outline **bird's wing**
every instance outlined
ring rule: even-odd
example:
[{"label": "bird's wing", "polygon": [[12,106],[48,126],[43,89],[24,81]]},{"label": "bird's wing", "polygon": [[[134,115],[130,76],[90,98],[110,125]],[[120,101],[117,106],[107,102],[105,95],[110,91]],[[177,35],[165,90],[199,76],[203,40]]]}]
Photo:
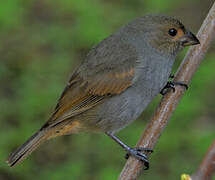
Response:
[{"label": "bird's wing", "polygon": [[116,95],[121,93],[131,86],[134,75],[134,66],[136,58],[136,54],[131,47],[123,44],[113,45],[118,47],[111,47],[111,50],[107,48],[104,53],[103,49],[102,42],[100,45],[92,49],[88,55],[85,61],[79,68],[72,76],[68,84],[64,90],[59,100],[54,112],[52,116],[45,126],[54,126],[59,123],[65,120],[81,113],[95,106],[106,98]]}]

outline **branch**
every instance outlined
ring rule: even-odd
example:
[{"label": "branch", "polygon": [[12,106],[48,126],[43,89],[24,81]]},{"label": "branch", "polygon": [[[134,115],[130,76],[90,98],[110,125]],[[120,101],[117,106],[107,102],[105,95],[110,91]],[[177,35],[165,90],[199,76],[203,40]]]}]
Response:
[{"label": "branch", "polygon": [[192,177],[191,177],[187,174],[182,174],[181,176],[181,180],[211,180],[212,178],[212,176],[215,172],[215,139],[209,148],[208,151],[205,156],[198,169],[197,172],[192,175]]},{"label": "branch", "polygon": [[205,156],[203,160],[200,165],[199,169],[197,171],[194,175],[192,175],[191,179],[194,180],[211,180],[212,178],[212,176],[215,172],[215,139],[212,144],[209,148],[208,151]]},{"label": "branch", "polygon": [[[195,46],[190,48],[186,56],[180,66],[173,81],[181,81],[187,84],[190,82],[192,77],[202,61],[207,51],[210,46],[212,41],[215,36],[215,2],[203,23],[199,31],[197,36],[201,43],[201,45]],[[137,142],[137,147],[143,146],[151,149],[155,149],[154,148],[162,132],[166,126],[171,116],[183,95],[185,90],[183,87],[177,86],[175,93],[168,93],[164,96],[147,126],[138,143]],[[123,169],[118,179],[119,180],[135,180],[140,174],[143,169],[143,163],[131,156],[128,160]]]}]

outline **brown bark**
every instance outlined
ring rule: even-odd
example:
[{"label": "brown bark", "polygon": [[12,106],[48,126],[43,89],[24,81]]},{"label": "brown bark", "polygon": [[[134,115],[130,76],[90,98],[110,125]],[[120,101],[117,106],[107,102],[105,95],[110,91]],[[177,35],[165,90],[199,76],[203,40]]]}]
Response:
[{"label": "brown bark", "polygon": [[209,148],[207,153],[206,154],[197,171],[194,175],[192,175],[191,179],[194,180],[211,180],[212,178],[212,176],[215,172],[215,139],[212,144]]}]

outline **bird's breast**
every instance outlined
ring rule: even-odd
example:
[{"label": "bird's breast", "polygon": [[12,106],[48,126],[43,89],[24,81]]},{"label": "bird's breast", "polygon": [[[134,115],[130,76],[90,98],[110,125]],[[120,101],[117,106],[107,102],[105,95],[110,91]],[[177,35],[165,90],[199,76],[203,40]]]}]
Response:
[{"label": "bird's breast", "polygon": [[143,56],[139,58],[135,71],[134,87],[136,88],[137,93],[141,95],[144,98],[148,97],[153,98],[157,95],[166,84],[171,73],[172,67],[174,62],[174,58],[172,57],[165,57],[158,54],[152,54],[154,55]]}]

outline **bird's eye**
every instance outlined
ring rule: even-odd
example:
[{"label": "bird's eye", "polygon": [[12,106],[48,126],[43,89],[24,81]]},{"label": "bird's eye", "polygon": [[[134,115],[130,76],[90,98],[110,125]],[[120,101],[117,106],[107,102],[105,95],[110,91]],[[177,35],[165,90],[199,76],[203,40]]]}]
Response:
[{"label": "bird's eye", "polygon": [[170,30],[169,28],[168,34],[173,37],[177,35],[177,30],[175,28],[171,28]]}]

